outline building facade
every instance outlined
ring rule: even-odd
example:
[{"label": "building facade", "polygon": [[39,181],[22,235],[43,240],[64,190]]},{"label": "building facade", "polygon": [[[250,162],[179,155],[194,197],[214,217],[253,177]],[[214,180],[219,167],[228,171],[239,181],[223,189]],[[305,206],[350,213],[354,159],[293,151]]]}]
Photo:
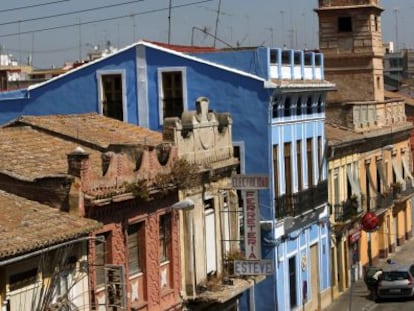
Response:
[{"label": "building facade", "polygon": [[[318,13],[320,26],[320,46],[326,60],[326,77],[338,86],[337,92],[330,94],[327,103],[327,126],[329,173],[329,201],[331,206],[332,238],[332,294],[334,298],[350,286],[351,282],[362,277],[364,267],[375,264],[379,258],[385,258],[407,239],[411,237],[412,218],[411,213],[411,198],[413,194],[410,143],[412,125],[406,118],[404,101],[398,98],[384,99],[383,59],[381,20],[382,8],[377,0],[355,1],[319,1]],[[364,227],[364,219],[367,215],[378,220],[378,225],[373,228]]]},{"label": "building facade", "polygon": [[[210,99],[210,109],[219,112],[230,112],[233,120],[232,130],[234,153],[241,163],[237,173],[249,175],[266,175],[271,182],[269,189],[259,191],[260,220],[263,224],[260,259],[272,261],[274,272],[242,298],[241,308],[257,308],[261,310],[288,310],[294,305],[300,306],[304,303],[309,308],[326,305],[330,281],[328,244],[327,206],[321,194],[326,191],[326,171],[322,170],[325,149],[324,116],[326,93],[333,89],[334,85],[324,80],[324,59],[320,53],[288,50],[264,47],[221,50],[206,48],[168,45],[142,41],[112,54],[45,82],[22,90],[0,94],[1,122],[8,122],[19,114],[76,113],[97,112],[106,116],[159,131],[163,128],[165,118],[181,116],[183,111],[195,110],[197,99],[202,95]],[[313,202],[308,209],[304,202],[309,199]],[[318,270],[319,279],[311,276]],[[244,201],[239,199],[239,207],[243,207]],[[297,177],[296,169],[304,173]],[[59,105],[55,104],[58,97]]]},{"label": "building facade", "polygon": [[98,222],[73,215],[53,209],[46,205],[20,197],[0,190],[0,209],[3,216],[0,222],[2,233],[0,239],[0,290],[1,306],[3,310],[17,310],[26,311],[49,308],[53,310],[67,309],[88,310],[90,297],[88,283],[87,257],[88,244],[91,239],[90,234],[102,226]]}]

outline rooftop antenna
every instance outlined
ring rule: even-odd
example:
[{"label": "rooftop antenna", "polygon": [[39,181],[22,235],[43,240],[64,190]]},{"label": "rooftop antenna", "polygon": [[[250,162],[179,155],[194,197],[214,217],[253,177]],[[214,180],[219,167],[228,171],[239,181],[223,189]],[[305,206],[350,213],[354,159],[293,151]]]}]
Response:
[{"label": "rooftop antenna", "polygon": [[169,0],[169,4],[168,17],[168,44],[170,44],[171,36],[171,14],[172,0]]},{"label": "rooftop antenna", "polygon": [[271,34],[271,46],[274,47],[274,29],[272,27],[268,27],[268,28],[265,29],[268,30],[269,30]]},{"label": "rooftop antenna", "polygon": [[216,46],[216,41],[218,29],[219,20],[220,16],[221,6],[221,0],[219,0],[218,4],[218,8],[217,12],[215,28],[214,39],[214,43],[213,45],[215,49]]},{"label": "rooftop antenna", "polygon": [[395,45],[395,49],[396,51],[400,50],[398,48],[399,42],[398,44],[399,39],[398,34],[398,16],[399,10],[398,8],[394,8],[393,11],[395,15],[395,40],[396,40]]},{"label": "rooftop antenna", "polygon": [[79,25],[78,23],[79,29],[79,62],[83,61],[82,60],[82,33],[81,22],[81,18],[79,18]]}]

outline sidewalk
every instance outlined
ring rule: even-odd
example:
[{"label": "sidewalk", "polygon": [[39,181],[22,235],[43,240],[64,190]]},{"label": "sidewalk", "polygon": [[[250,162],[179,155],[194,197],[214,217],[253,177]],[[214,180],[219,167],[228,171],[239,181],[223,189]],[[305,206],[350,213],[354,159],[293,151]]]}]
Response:
[{"label": "sidewalk", "polygon": [[[376,303],[369,299],[369,292],[363,280],[363,279],[353,282],[350,288],[329,305],[327,308],[323,309],[323,311],[369,311],[375,309]],[[397,248],[395,253],[390,254],[389,258],[392,258],[395,262],[403,264],[406,263],[413,263],[414,261],[413,257],[414,251],[414,238],[409,239],[411,240],[405,242],[405,244]],[[386,259],[380,259],[377,266],[383,266],[387,265]]]}]

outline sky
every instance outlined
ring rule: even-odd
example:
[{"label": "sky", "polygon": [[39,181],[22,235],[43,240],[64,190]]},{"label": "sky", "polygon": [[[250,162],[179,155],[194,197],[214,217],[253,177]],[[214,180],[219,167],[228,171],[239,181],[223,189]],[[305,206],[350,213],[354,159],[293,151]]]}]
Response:
[{"label": "sky", "polygon": [[[0,5],[0,53],[12,54],[16,60],[26,64],[29,57],[36,68],[60,67],[65,63],[86,58],[87,52],[95,46],[105,47],[108,43],[117,48],[122,48],[142,39],[180,44],[223,47],[230,46],[255,46],[259,45],[300,49],[318,49],[318,20],[314,9],[318,4],[318,0],[86,0],[19,0],[9,1],[1,0]],[[381,5],[385,10],[382,15],[383,42],[394,41],[399,48],[414,48],[414,0],[381,0]]]}]

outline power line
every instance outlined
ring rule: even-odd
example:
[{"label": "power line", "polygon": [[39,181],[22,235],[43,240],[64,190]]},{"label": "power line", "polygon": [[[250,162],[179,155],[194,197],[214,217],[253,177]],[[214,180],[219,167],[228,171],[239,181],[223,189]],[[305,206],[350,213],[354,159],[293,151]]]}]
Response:
[{"label": "power line", "polygon": [[[141,2],[145,0],[134,0],[132,1],[131,1],[120,3],[109,5],[91,8],[74,11],[69,12],[61,13],[45,16],[27,19],[22,20],[18,20],[1,23],[0,22],[0,26],[8,25],[17,23],[21,23],[40,20],[70,15],[88,12],[98,10],[116,7],[131,4],[137,2]],[[67,1],[69,0],[65,0],[63,1]]]},{"label": "power line", "polygon": [[[132,16],[136,16],[143,15],[160,12],[168,10],[168,6],[167,8],[155,9],[142,12],[133,13],[126,15],[119,16],[100,19],[89,21],[58,26],[45,28],[41,28],[27,31],[5,34],[1,34],[0,37],[8,37],[17,36],[25,34],[37,33],[38,32],[55,30],[73,27],[78,27],[82,25],[92,24],[102,22],[120,19],[126,18],[130,18]],[[202,3],[211,2],[216,0],[202,0],[204,1],[193,2],[185,4],[173,6],[174,9],[179,8],[186,7]]]},{"label": "power line", "polygon": [[8,12],[13,11],[25,9],[37,7],[49,5],[58,3],[70,1],[71,0],[58,0],[56,1],[48,2],[44,3],[29,5],[24,6],[20,7],[11,8],[7,9],[4,9],[0,10],[0,13]]}]

